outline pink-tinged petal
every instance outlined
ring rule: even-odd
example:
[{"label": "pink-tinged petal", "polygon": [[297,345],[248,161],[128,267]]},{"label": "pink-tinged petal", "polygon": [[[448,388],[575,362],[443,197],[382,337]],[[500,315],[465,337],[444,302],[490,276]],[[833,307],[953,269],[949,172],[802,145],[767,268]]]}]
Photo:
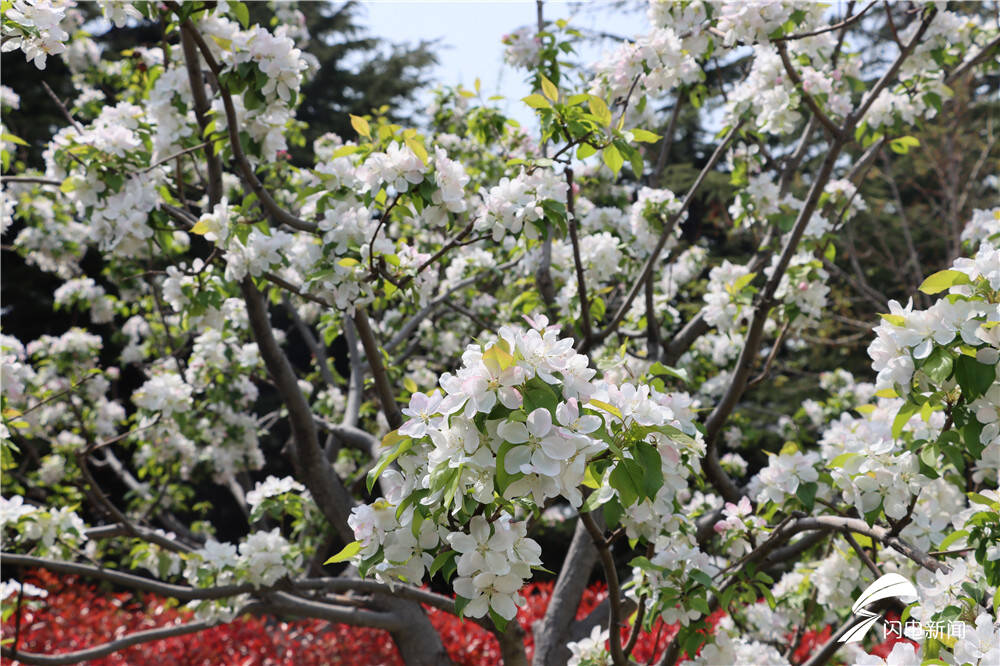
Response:
[{"label": "pink-tinged petal", "polygon": [[500,387],[497,392],[501,403],[509,409],[516,409],[521,407],[523,403],[523,399],[521,393],[516,389],[512,387]]},{"label": "pink-tinged petal", "polygon": [[439,409],[443,414],[448,415],[458,411],[465,403],[468,399],[468,396],[458,393],[448,395],[445,399],[443,399]]},{"label": "pink-tinged petal", "polygon": [[426,424],[419,420],[414,419],[409,421],[398,429],[400,434],[415,438],[423,437],[426,432]]},{"label": "pink-tinged petal", "polygon": [[579,416],[579,412],[577,402],[575,398],[571,399],[558,405],[556,409],[556,415],[560,424],[567,427],[572,426]]}]

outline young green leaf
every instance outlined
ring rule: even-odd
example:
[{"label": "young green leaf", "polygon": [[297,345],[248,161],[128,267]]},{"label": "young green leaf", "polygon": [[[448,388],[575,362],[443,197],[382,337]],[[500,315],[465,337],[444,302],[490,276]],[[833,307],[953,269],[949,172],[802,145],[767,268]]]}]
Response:
[{"label": "young green leaf", "polygon": [[351,114],[350,117],[350,121],[353,128],[359,135],[371,139],[371,129],[368,121],[364,118]]},{"label": "young green leaf", "polygon": [[361,544],[357,541],[350,542],[339,552],[325,561],[323,565],[338,563],[348,561],[360,552],[361,548]]},{"label": "young green leaf", "polygon": [[970,280],[967,274],[960,271],[952,270],[948,269],[937,272],[926,278],[919,288],[920,291],[927,294],[935,294],[944,291],[952,286],[970,284]]}]

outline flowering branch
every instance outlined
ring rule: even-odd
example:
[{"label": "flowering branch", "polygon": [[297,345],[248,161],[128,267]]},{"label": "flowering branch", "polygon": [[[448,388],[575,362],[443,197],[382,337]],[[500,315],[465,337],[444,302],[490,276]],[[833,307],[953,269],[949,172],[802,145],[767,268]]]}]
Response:
[{"label": "flowering branch", "polygon": [[801,94],[803,99],[813,115],[827,130],[834,139],[840,139],[843,133],[843,129],[839,127],[829,118],[809,92],[805,88],[801,78],[791,62],[787,52],[787,48],[783,42],[777,42],[776,47],[783,65],[787,74]]},{"label": "flowering branch", "polygon": [[[238,121],[231,94],[220,81],[221,69],[204,39],[190,19],[185,19],[180,28],[189,34],[196,44],[209,67],[218,85],[218,89],[223,101],[231,147],[241,175],[244,181],[258,197],[261,203],[271,216],[278,222],[299,230],[314,233],[318,228],[316,224],[300,219],[282,208],[274,199],[257,177],[240,144]],[[179,14],[181,8],[174,2],[168,4]]]},{"label": "flowering branch", "polygon": [[718,145],[688,191],[678,210],[664,223],[664,227],[657,242],[639,274],[634,281],[625,299],[608,325],[589,339],[583,339],[577,347],[582,351],[589,349],[593,344],[601,341],[613,332],[624,317],[645,281],[655,266],[660,254],[675,226],[691,204],[695,195],[707,176],[722,156],[725,150],[742,126],[743,122],[741,121],[732,128]]}]

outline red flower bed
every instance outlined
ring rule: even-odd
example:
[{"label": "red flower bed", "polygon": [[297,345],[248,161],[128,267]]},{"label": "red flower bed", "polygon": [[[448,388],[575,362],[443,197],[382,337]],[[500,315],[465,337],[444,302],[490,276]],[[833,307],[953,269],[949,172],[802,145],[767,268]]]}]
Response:
[{"label": "red flower bed", "polygon": [[[98,666],[124,665],[147,666],[203,665],[208,666],[304,666],[332,664],[342,666],[403,666],[388,631],[337,625],[319,620],[282,621],[249,616],[207,630],[130,647],[89,663]],[[171,601],[152,595],[127,592],[108,593],[71,576],[59,577],[43,570],[31,574],[28,581],[49,591],[49,597],[22,605],[18,649],[37,653],[52,654],[82,650],[138,631],[188,622],[192,614]],[[457,666],[501,665],[499,645],[495,637],[480,626],[435,609],[428,609],[430,620]],[[552,583],[530,584],[522,591],[528,602],[519,610],[517,619],[526,632],[526,644],[529,660],[533,651],[532,623],[543,617],[552,591]],[[677,630],[675,625],[656,624],[651,632],[641,632],[632,656],[642,664],[659,656]],[[831,628],[806,633],[792,659],[799,664],[828,639]],[[602,584],[586,589],[576,618],[584,617],[607,596]],[[15,633],[16,613],[2,625],[3,639],[12,639]],[[890,640],[876,647],[872,652],[884,657],[896,641]],[[722,614],[720,610],[708,619],[713,627]],[[17,603],[14,596],[5,603]]]}]

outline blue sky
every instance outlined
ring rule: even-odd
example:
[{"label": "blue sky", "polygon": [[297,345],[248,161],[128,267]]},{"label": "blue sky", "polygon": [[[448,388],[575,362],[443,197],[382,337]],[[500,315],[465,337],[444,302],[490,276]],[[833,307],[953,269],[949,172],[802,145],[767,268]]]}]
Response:
[{"label": "blue sky", "polygon": [[[529,109],[517,100],[531,92],[524,82],[524,72],[514,70],[503,63],[501,37],[523,25],[536,24],[536,7],[533,1],[516,0],[508,2],[429,2],[425,0],[407,2],[395,1],[363,2],[362,20],[375,36],[381,36],[395,42],[414,42],[424,39],[439,39],[437,51],[440,63],[434,74],[435,81],[448,85],[462,84],[471,89],[477,76],[481,79],[484,95],[501,94],[509,99],[505,111],[523,123],[530,123],[533,117]],[[567,18],[578,29],[600,30],[633,36],[649,29],[643,13],[627,15],[601,9],[599,5],[550,1],[544,5],[545,19]],[[602,46],[596,45],[581,53],[581,59],[587,64],[599,58]],[[603,48],[611,48],[609,40]]]}]

